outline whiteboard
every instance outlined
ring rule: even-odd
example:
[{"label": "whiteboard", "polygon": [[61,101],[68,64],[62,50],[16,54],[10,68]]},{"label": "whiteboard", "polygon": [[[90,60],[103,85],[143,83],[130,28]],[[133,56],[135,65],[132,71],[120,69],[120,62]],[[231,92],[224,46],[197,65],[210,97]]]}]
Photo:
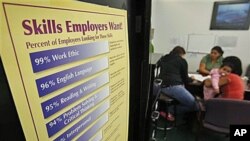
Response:
[{"label": "whiteboard", "polygon": [[210,51],[215,44],[215,36],[210,34],[189,34],[188,37],[187,52],[206,53],[210,53]]}]

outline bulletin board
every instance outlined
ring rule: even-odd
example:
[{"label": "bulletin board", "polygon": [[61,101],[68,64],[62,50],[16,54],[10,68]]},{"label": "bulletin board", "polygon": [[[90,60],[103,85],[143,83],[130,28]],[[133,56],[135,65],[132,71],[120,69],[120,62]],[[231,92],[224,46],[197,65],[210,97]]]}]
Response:
[{"label": "bulletin board", "polygon": [[188,35],[187,48],[187,52],[205,53],[209,53],[212,47],[214,46],[215,42],[215,35],[207,34],[190,34]]},{"label": "bulletin board", "polygon": [[8,80],[17,111],[26,140],[31,141],[68,141],[75,140],[79,141],[96,140],[128,140],[129,94],[129,58],[127,24],[127,11],[96,5],[73,1],[64,1],[64,2],[52,0],[21,2],[17,0],[1,0],[2,6],[0,9],[1,21],[0,25],[2,28],[0,34],[2,44],[0,44],[1,56]]}]

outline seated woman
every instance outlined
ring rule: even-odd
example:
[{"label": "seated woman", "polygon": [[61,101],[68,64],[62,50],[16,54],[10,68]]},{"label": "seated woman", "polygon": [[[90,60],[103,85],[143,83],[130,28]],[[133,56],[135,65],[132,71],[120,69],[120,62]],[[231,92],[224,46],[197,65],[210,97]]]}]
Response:
[{"label": "seated woman", "polygon": [[[220,97],[225,98],[237,99],[242,100],[244,99],[244,84],[240,76],[242,72],[241,62],[240,59],[234,56],[231,56],[224,59],[223,62],[222,66],[220,70],[224,73],[219,79],[218,86],[219,84],[221,93]],[[204,83],[205,87],[212,87],[211,79],[207,79]]]},{"label": "seated woman", "polygon": [[219,68],[222,64],[223,57],[222,56],[224,52],[223,51],[221,47],[220,46],[216,46],[211,49],[211,53],[203,57],[200,63],[199,70],[198,70],[200,74],[205,75],[203,76],[209,75],[210,71],[214,68]]},{"label": "seated woman", "polygon": [[[178,104],[177,108],[177,112],[182,113],[188,112],[191,111],[198,111],[198,105],[197,105],[194,97],[193,96],[184,86],[185,83],[189,83],[192,79],[188,77],[188,65],[186,61],[183,57],[186,53],[183,47],[177,46],[168,54],[162,57],[158,63],[161,69],[160,68],[160,73],[159,77],[163,80],[162,82],[162,86],[161,91],[168,96],[169,96],[178,100],[180,104]],[[172,114],[173,111],[169,111],[171,112],[167,114],[162,112],[160,114],[164,117],[165,117],[169,120],[174,120],[174,118]]]}]

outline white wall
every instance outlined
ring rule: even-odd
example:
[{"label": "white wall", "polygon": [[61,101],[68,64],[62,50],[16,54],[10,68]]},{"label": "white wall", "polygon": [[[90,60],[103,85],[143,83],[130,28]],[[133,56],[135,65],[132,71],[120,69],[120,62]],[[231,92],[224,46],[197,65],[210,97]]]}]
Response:
[{"label": "white wall", "polygon": [[[155,49],[155,53],[168,53],[174,46],[179,45],[184,46],[182,47],[187,48],[187,42],[189,34],[211,34],[216,36],[214,37],[225,36],[233,36],[237,38],[237,43],[235,47],[223,47],[225,52],[224,57],[226,56],[233,55],[238,56],[242,61],[244,74],[248,64],[250,64],[250,46],[250,30],[210,30],[210,22],[212,14],[214,0],[152,0],[152,18],[151,20],[152,24],[152,28],[155,28],[153,42]],[[199,63],[201,59],[205,54],[200,54],[188,53],[186,56],[189,66],[189,71],[195,71],[198,69]]]}]

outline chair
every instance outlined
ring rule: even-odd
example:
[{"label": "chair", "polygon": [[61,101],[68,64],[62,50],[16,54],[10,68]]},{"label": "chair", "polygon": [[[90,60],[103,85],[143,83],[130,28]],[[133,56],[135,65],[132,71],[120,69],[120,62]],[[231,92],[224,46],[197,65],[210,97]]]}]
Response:
[{"label": "chair", "polygon": [[176,126],[176,120],[173,121],[173,126],[169,126],[168,123],[172,121],[165,122],[165,123],[164,127],[159,127],[158,124],[160,116],[160,111],[163,111],[167,113],[169,112],[168,109],[170,106],[174,106],[174,115],[176,119],[176,106],[179,102],[176,99],[172,98],[161,92],[161,90],[160,86],[162,81],[160,79],[156,79],[154,82],[154,90],[155,100],[153,104],[151,118],[154,124],[154,128],[152,132],[152,138],[154,141],[158,130],[164,130],[164,135],[166,138],[166,131],[171,129]]},{"label": "chair", "polygon": [[[229,134],[230,129],[230,125],[236,124],[240,125],[241,124],[250,124],[250,101],[242,100],[227,99],[219,98],[214,98],[206,101],[206,111],[204,119],[202,122],[202,127],[209,129],[216,132],[224,134],[228,136]],[[199,133],[197,133],[196,140],[198,140],[198,137]]]}]

